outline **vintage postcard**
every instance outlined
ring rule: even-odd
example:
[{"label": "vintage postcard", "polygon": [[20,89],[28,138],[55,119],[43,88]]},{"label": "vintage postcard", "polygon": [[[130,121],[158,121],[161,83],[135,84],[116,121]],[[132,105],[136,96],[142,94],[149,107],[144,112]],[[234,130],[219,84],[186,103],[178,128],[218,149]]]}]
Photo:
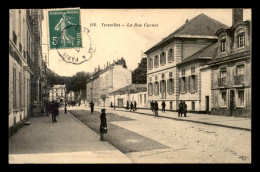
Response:
[{"label": "vintage postcard", "polygon": [[251,107],[251,71],[252,29],[251,8],[241,8],[219,9],[215,8],[143,9],[84,9],[78,8],[29,9],[9,9],[9,17],[9,152],[9,164],[151,164],[237,164],[252,163],[251,144]]}]

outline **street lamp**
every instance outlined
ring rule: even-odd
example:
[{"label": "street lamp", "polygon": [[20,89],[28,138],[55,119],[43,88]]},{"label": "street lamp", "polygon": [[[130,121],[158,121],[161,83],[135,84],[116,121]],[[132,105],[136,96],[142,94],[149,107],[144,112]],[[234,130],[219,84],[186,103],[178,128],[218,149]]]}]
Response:
[{"label": "street lamp", "polygon": [[66,96],[66,88],[64,88],[65,90],[65,115],[67,112],[67,102],[66,99],[67,101]]}]

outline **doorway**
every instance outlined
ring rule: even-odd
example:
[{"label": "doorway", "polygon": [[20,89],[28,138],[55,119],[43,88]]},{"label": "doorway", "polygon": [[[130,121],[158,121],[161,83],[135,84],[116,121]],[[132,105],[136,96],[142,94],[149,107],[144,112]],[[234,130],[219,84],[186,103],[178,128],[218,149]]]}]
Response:
[{"label": "doorway", "polygon": [[209,114],[209,96],[205,96],[205,100],[206,106],[205,104],[206,109],[206,113]]},{"label": "doorway", "polygon": [[121,108],[123,107],[123,99],[118,99],[118,107]]},{"label": "doorway", "polygon": [[230,116],[233,116],[235,105],[235,99],[234,90],[230,90]]}]

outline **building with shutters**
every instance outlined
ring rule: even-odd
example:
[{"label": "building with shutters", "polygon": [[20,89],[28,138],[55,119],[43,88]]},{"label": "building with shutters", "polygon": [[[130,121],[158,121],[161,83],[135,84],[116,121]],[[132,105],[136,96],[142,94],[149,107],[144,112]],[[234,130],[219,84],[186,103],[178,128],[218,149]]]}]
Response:
[{"label": "building with shutters", "polygon": [[179,99],[185,101],[187,108],[188,112],[211,113],[211,69],[207,63],[211,61],[216,55],[217,51],[217,43],[213,43],[215,44],[210,45],[194,54],[177,64],[179,71],[179,91],[180,89]]},{"label": "building with shutters", "polygon": [[[10,9],[9,12],[9,128],[11,132],[17,128],[29,117],[34,115],[33,109],[35,98],[35,90],[37,89],[37,94],[40,95],[44,94],[43,89],[47,84],[46,80],[44,80],[44,70],[46,69],[43,63],[40,63],[41,53],[41,42],[39,42],[41,38],[41,24],[43,17],[43,11],[40,9]],[[41,78],[37,80],[37,82],[42,84],[35,85],[34,79],[37,74],[37,72],[41,73]],[[36,105],[41,106],[41,103]],[[37,97],[39,100],[40,96]],[[37,68],[36,66],[41,67]],[[39,63],[39,65],[35,65]]]},{"label": "building with shutters", "polygon": [[115,64],[108,66],[101,70],[98,67],[90,77],[90,80],[88,80],[86,85],[87,105],[91,101],[93,101],[95,105],[96,106],[109,107],[112,100],[113,103],[113,98],[109,97],[109,93],[114,91],[118,89],[132,84],[132,72],[129,70],[123,67],[123,65],[119,64]]},{"label": "building with shutters", "polygon": [[251,117],[251,30],[250,21],[243,21],[243,9],[233,9],[233,22],[231,27],[224,29],[225,28],[219,29],[216,33],[218,39],[217,46],[218,44],[218,49],[216,57],[210,62],[208,64],[212,70],[211,79],[212,106],[211,110],[213,114],[229,116]]},{"label": "building with shutters", "polygon": [[[205,48],[217,42],[218,38],[215,34],[218,29],[223,28],[227,28],[227,26],[203,14],[202,13],[189,21],[186,20],[185,24],[144,53],[147,55],[147,98],[148,102],[152,101],[157,101],[159,106],[164,99],[166,106],[166,110],[178,110],[178,104],[181,99],[189,101],[188,108],[196,111],[200,111],[198,101],[198,93],[196,93],[200,88],[198,83],[200,79],[196,74],[199,74],[200,67],[195,67],[195,74],[191,73],[194,69],[186,63],[181,64],[178,66],[179,63],[184,62],[192,58],[191,56]],[[187,88],[187,77],[190,76],[190,82],[193,82],[191,89],[193,89],[192,93],[186,94],[185,91]],[[196,95],[192,95],[194,91]],[[181,67],[181,70],[178,68]]]}]

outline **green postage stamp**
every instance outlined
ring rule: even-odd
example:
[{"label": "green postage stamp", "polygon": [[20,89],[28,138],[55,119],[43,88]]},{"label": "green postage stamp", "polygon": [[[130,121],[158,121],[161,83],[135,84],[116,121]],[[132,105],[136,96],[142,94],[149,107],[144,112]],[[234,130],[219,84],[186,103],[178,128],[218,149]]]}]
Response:
[{"label": "green postage stamp", "polygon": [[49,48],[52,49],[74,48],[78,48],[82,47],[82,39],[80,21],[80,9],[67,9],[63,10],[52,10],[48,11],[49,31]]}]

